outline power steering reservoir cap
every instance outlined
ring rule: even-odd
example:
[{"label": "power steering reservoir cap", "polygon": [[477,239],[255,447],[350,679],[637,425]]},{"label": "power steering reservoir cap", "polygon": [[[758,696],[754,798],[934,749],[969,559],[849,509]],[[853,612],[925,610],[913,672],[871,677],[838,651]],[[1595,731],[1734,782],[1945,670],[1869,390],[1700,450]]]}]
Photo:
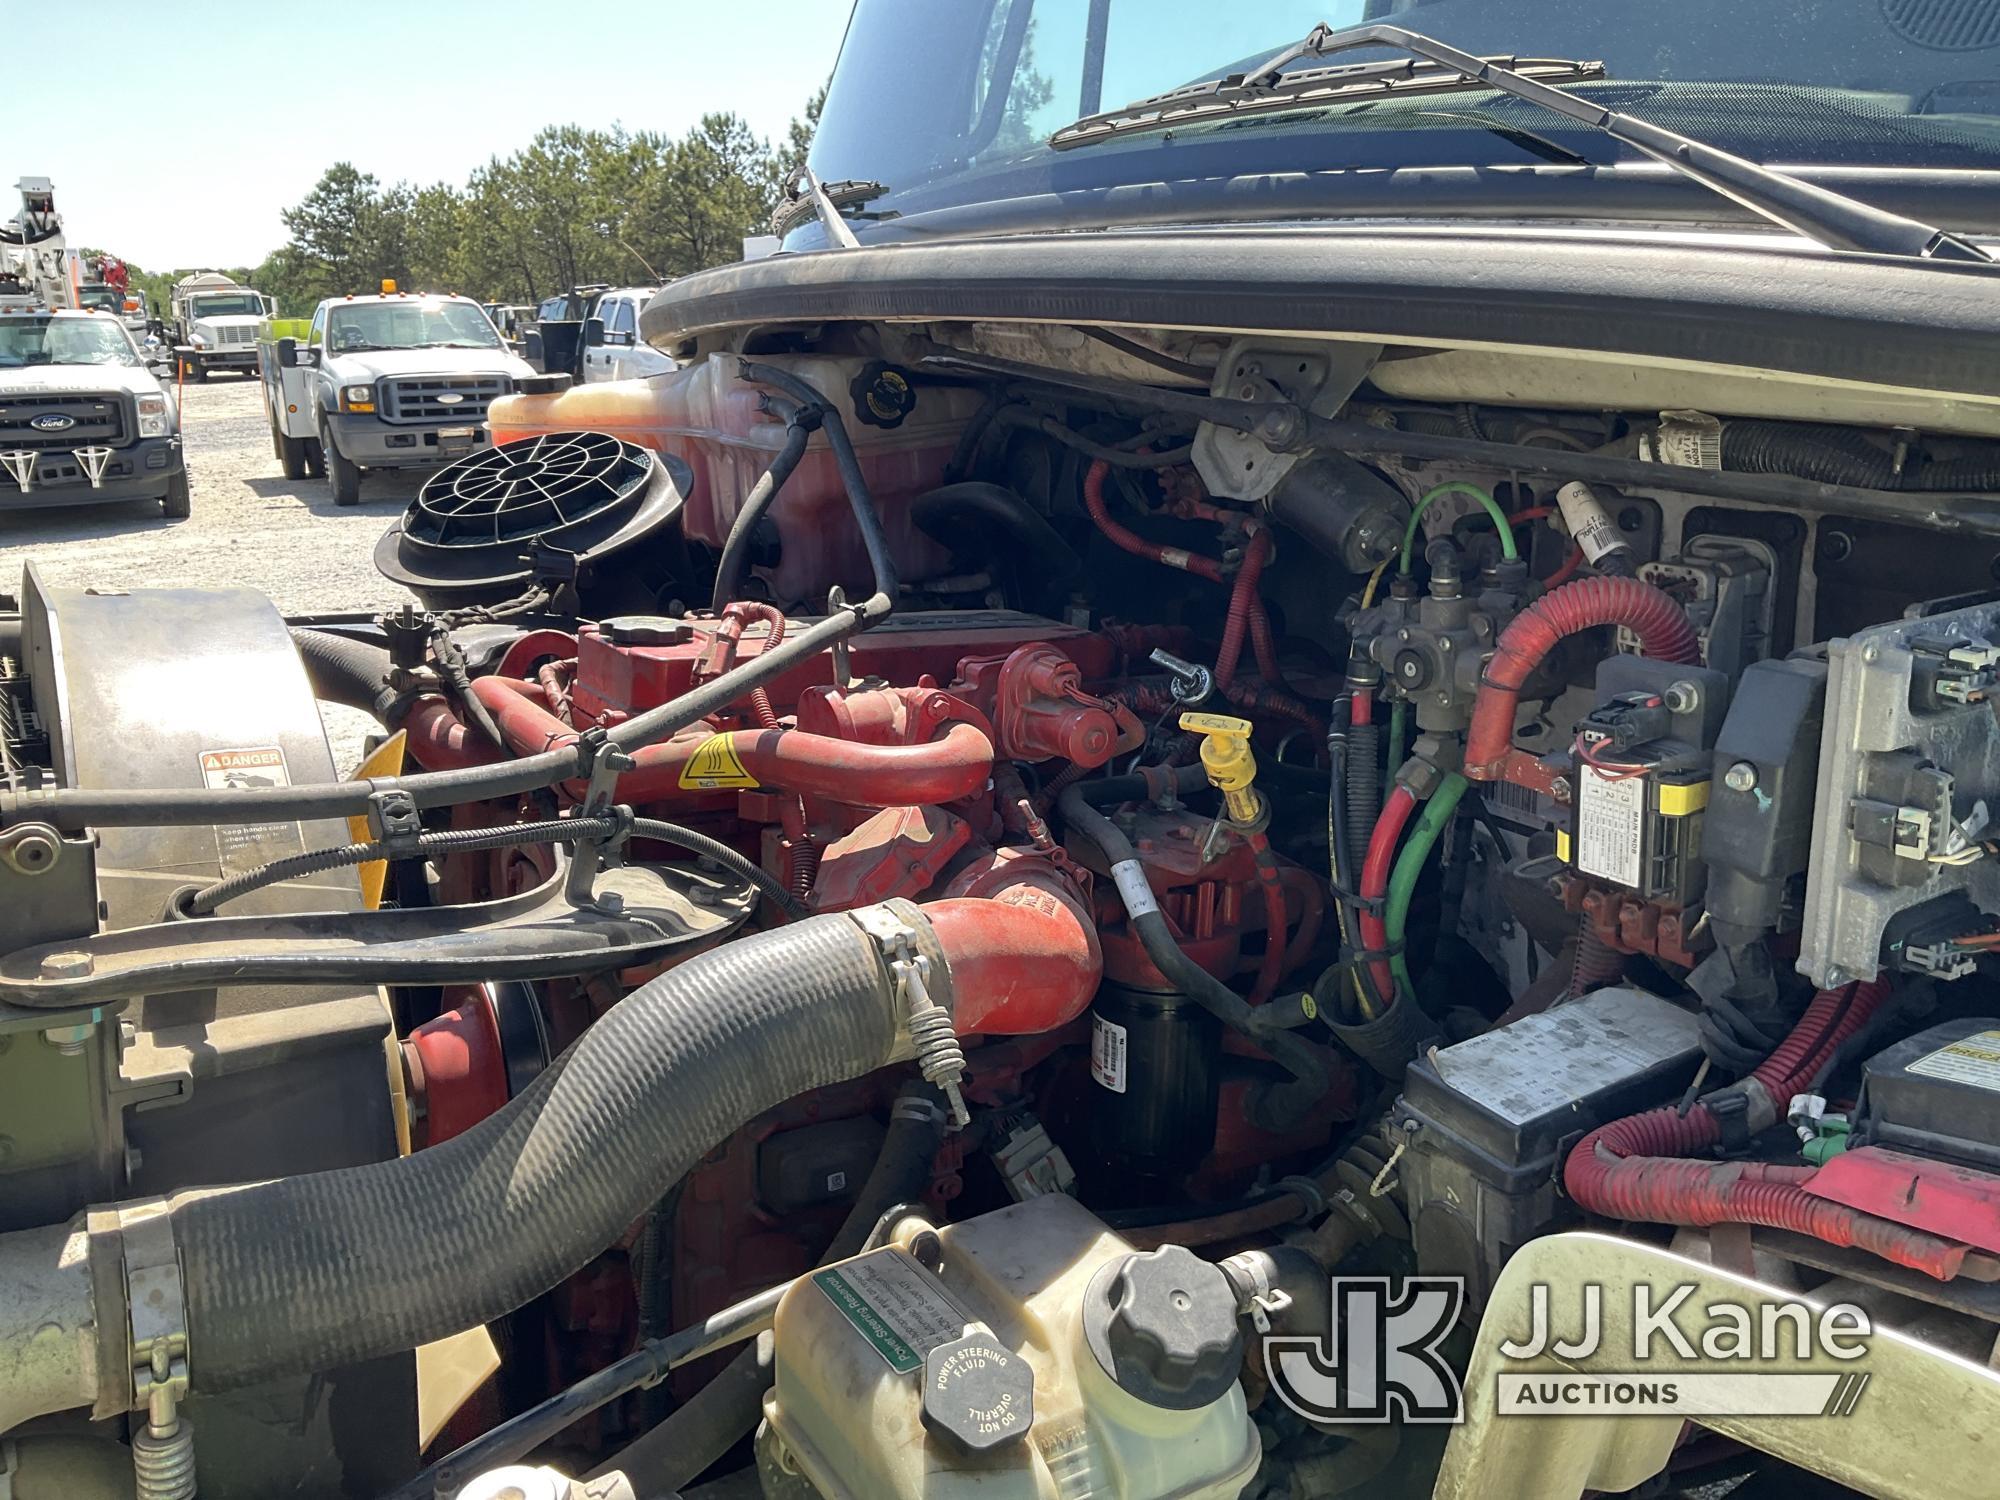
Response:
[{"label": "power steering reservoir cap", "polygon": [[1086,1290],[1085,1337],[1103,1370],[1125,1391],[1153,1405],[1172,1410],[1193,1410],[1219,1399],[1238,1380],[1245,1354],[1234,1292],[1224,1272],[1184,1246],[1169,1244],[1149,1252],[1134,1252],[1101,1268]]},{"label": "power steering reservoir cap", "polygon": [[921,1420],[927,1431],[966,1453],[990,1452],[1025,1437],[1033,1422],[1033,1372],[1026,1362],[1001,1346],[991,1334],[975,1333],[932,1349],[925,1361]]}]

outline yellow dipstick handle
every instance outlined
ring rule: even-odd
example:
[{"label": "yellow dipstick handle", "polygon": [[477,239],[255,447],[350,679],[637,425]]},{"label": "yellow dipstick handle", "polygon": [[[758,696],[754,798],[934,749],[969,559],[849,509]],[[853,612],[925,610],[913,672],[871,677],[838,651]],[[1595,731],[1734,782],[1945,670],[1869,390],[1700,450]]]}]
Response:
[{"label": "yellow dipstick handle", "polygon": [[1252,723],[1235,717],[1189,711],[1182,714],[1179,721],[1181,729],[1203,736],[1199,755],[1210,784],[1222,792],[1231,821],[1244,825],[1256,823],[1260,812],[1259,800],[1252,789],[1257,769],[1250,742]]}]

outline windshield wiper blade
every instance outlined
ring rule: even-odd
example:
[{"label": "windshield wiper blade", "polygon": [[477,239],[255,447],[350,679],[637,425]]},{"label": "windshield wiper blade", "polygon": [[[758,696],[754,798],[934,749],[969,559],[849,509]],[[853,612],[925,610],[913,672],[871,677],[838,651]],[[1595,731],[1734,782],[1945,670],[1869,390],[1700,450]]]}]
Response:
[{"label": "windshield wiper blade", "polygon": [[[1358,98],[1469,91],[1492,87],[1457,70],[1418,58],[1351,64],[1283,73],[1284,65],[1305,54],[1295,45],[1249,72],[1201,82],[1079,119],[1053,133],[1048,143],[1052,150],[1066,150],[1135,132],[1210,122],[1235,116],[1295,109]],[[1498,56],[1480,61],[1505,65],[1524,76],[1545,80],[1588,81],[1607,77],[1602,61]]]},{"label": "windshield wiper blade", "polygon": [[1939,228],[1849,198],[1631,116],[1605,108],[1490,59],[1473,56],[1430,37],[1393,25],[1374,23],[1336,31],[1323,24],[1242,77],[1243,88],[1266,89],[1281,86],[1284,67],[1300,58],[1381,45],[1407,52],[1467,79],[1538,105],[1603,132],[1760,215],[1829,248],[1902,257],[1991,263],[1992,257],[1972,242]]},{"label": "windshield wiper blade", "polygon": [[[769,227],[771,233],[782,239],[801,223],[819,215],[822,198],[845,218],[847,209],[860,208],[891,191],[884,183],[865,179],[847,179],[818,183],[818,192],[814,193],[802,179],[795,179],[784,191],[772,213]],[[881,217],[862,214],[857,217]]]}]

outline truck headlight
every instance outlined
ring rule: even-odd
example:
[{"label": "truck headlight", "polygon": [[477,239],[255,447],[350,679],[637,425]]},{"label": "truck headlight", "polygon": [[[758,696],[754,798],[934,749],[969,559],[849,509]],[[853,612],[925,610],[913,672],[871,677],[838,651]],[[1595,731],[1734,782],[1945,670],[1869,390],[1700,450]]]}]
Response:
[{"label": "truck headlight", "polygon": [[352,412],[373,412],[375,409],[373,385],[356,384],[342,387],[340,391],[340,406],[343,411]]},{"label": "truck headlight", "polygon": [[174,415],[167,397],[163,395],[141,395],[137,401],[138,435],[143,438],[157,438],[171,435],[174,425]]},{"label": "truck headlight", "polygon": [[197,350],[204,349],[208,346],[209,340],[205,334],[198,332],[192,332],[189,338],[190,345]]}]

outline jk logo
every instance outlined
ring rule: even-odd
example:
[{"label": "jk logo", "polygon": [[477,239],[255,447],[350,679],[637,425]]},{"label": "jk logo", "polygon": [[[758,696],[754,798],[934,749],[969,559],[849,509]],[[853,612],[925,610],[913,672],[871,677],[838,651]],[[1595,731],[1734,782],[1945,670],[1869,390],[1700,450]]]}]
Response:
[{"label": "jk logo", "polygon": [[1409,1277],[1393,1292],[1387,1277],[1335,1278],[1332,1282],[1332,1327],[1325,1336],[1272,1336],[1265,1343],[1266,1375],[1281,1400],[1300,1416],[1316,1422],[1376,1422],[1457,1423],[1464,1417],[1460,1378],[1437,1349],[1457,1320],[1464,1296],[1464,1283],[1459,1278]]}]

